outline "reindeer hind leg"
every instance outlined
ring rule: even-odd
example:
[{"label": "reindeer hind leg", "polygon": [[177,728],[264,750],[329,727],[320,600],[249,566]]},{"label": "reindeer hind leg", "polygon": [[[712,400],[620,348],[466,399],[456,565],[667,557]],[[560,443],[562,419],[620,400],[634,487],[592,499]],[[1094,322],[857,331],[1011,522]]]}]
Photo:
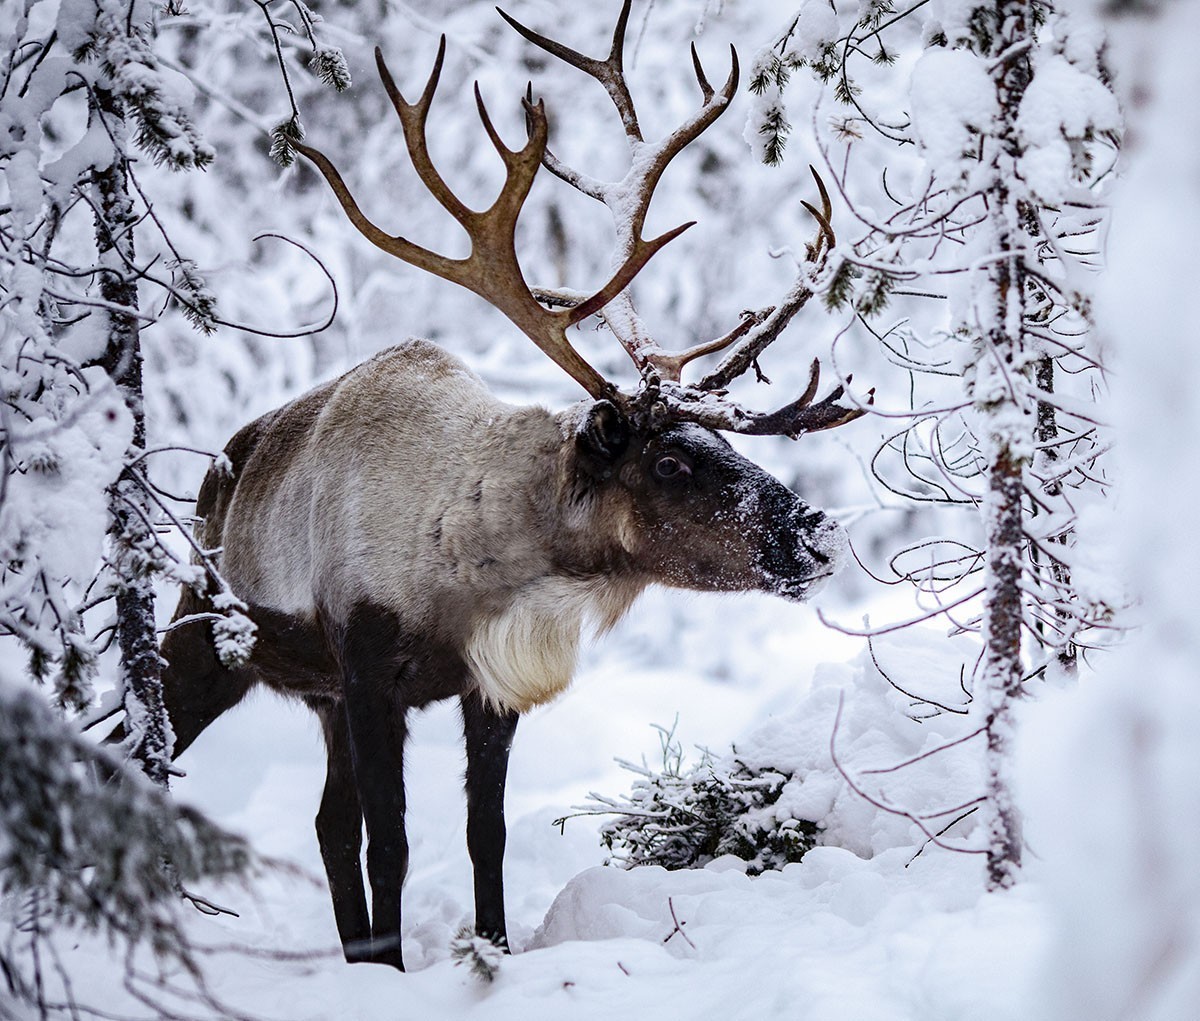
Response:
[{"label": "reindeer hind leg", "polygon": [[363,815],[355,780],[348,727],[344,703],[340,701],[310,700],[309,704],[321,721],[327,752],[327,774],[316,822],[317,836],[333,904],[336,924],[346,960],[351,963],[371,960],[371,928],[366,899],[361,858]]}]

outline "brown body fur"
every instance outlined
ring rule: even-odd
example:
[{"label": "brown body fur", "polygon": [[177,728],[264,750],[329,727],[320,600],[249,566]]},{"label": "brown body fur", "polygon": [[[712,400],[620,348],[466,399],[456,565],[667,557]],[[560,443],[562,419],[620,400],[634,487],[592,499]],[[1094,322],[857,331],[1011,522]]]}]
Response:
[{"label": "brown body fur", "polygon": [[[508,750],[519,714],[558,695],[571,681],[582,629],[612,627],[644,587],[653,582],[701,590],[764,590],[800,599],[835,569],[844,539],[840,529],[708,430],[692,425],[638,426],[608,401],[588,401],[559,413],[502,403],[458,360],[428,342],[409,340],[240,430],[204,481],[197,503],[202,545],[219,551],[220,570],[259,628],[249,663],[229,668],[219,662],[208,626],[182,625],[164,640],[164,693],[179,753],[256,682],[304,700],[321,718],[330,762],[317,826],[346,958],[401,965],[399,892],[407,865],[402,772],[407,709],[455,696],[462,706],[467,750],[468,843],[475,869],[477,931],[503,944],[503,793]],[[210,609],[208,597],[185,591],[176,619]],[[372,909],[368,916],[359,854],[364,820]]]}]

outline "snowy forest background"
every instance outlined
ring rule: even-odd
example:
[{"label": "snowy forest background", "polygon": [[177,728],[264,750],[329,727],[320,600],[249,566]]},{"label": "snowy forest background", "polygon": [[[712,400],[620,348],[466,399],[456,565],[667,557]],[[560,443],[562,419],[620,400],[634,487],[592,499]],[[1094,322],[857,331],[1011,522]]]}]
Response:
[{"label": "snowy forest background", "polygon": [[[215,723],[167,780],[139,614],[169,620],[179,585],[199,578],[187,537],[189,501],[213,455],[242,424],[410,334],[429,337],[460,355],[506,400],[562,407],[578,388],[481,300],[379,254],[350,228],[323,180],[285,145],[298,131],[337,161],[375,221],[441,252],[462,254],[462,235],[418,184],[372,65],[377,44],[409,96],[422,85],[443,32],[448,56],[430,126],[432,155],[467,204],[484,206],[502,179],[468,93],[477,80],[502,136],[521,139],[524,82],[546,99],[553,151],[599,178],[619,178],[627,155],[613,108],[596,84],[533,48],[481,2],[339,5],[107,0],[0,1],[0,438],[0,853],[0,1017],[607,1017],[636,1008],[687,1017],[1193,1019],[1200,1016],[1198,609],[1192,442],[1200,439],[1190,247],[1200,215],[1195,3],[808,2],[637,0],[630,22],[626,71],[649,137],[674,129],[700,102],[687,46],[720,83],[734,43],[744,72],[733,107],[675,161],[654,198],[647,235],[697,219],[634,283],[638,312],[667,349],[717,336],[802,283],[815,293],[760,361],[770,385],[739,380],[736,399],[774,408],[803,389],[814,356],[871,411],[849,427],[800,439],[736,439],[740,449],[847,524],[857,559],[810,608],[761,597],[648,593],[618,630],[589,649],[571,692],[521,721],[509,780],[508,923],[515,953],[488,979],[461,965],[454,936],[471,918],[458,719],[438,706],[416,721],[410,751],[406,974],[342,964],[312,829],[325,761],[314,719],[264,693]],[[599,206],[541,173],[522,217],[517,246],[531,282],[584,289],[606,276],[613,228]],[[590,54],[606,50],[619,5],[512,0],[513,17]],[[115,763],[94,742],[121,698],[147,725],[126,752],[148,781],[99,784]],[[605,375],[632,388],[636,374],[608,331],[586,321],[574,342]],[[830,189],[836,248],[806,260],[820,202],[810,163]],[[234,600],[216,625],[234,656],[246,634]]]}]

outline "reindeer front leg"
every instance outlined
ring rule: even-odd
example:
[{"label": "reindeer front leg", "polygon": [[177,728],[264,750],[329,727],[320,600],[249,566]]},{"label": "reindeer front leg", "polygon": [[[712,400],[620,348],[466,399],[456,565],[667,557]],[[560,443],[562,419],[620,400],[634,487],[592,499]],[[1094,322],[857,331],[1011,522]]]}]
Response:
[{"label": "reindeer front leg", "polygon": [[518,719],[516,712],[499,712],[488,706],[476,692],[469,692],[461,697],[467,759],[466,778],[467,810],[467,845],[473,865],[476,914],[475,929],[477,934],[507,949],[503,883],[503,863],[506,835],[503,807],[508,759]]}]

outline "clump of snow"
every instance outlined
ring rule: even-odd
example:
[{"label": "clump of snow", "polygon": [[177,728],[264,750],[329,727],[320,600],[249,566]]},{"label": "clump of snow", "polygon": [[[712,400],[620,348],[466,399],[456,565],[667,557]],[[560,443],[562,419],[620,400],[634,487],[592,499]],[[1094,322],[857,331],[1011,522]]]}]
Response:
[{"label": "clump of snow", "polygon": [[972,21],[979,4],[977,0],[930,0],[923,27],[926,42],[939,32],[944,36],[948,45],[952,46],[973,40]]},{"label": "clump of snow", "polygon": [[750,95],[750,108],[747,113],[743,136],[755,159],[760,162],[774,162],[771,149],[774,139],[785,139],[791,127],[781,89],[775,84],[768,84],[759,93]]},{"label": "clump of snow", "polygon": [[[923,843],[926,837],[911,815],[937,813],[942,828],[960,813],[944,812],[977,797],[982,787],[976,756],[966,744],[935,751],[978,728],[978,711],[959,683],[979,652],[974,641],[964,638],[953,642],[934,632],[913,629],[874,639],[854,669],[827,665],[818,668],[810,694],[788,714],[779,714],[734,747],[737,759],[753,767],[783,769],[793,774],[778,802],[777,814],[792,811],[821,825],[820,841],[871,856],[893,848]],[[972,830],[969,819],[953,831],[958,837]],[[891,812],[872,804],[862,794],[897,811]],[[910,766],[894,767],[924,755]]]},{"label": "clump of snow", "polygon": [[933,172],[948,183],[968,173],[969,163],[963,159],[977,148],[979,133],[986,129],[998,111],[995,86],[981,57],[964,49],[931,48],[923,53],[914,66],[910,86],[913,124],[923,152]]},{"label": "clump of snow", "polygon": [[[119,393],[100,368],[89,368],[78,374],[90,389],[71,400],[69,410],[60,420],[45,416],[25,422],[10,417],[4,438],[19,471],[9,474],[0,513],[0,561],[11,563],[35,558],[49,577],[74,584],[77,595],[91,579],[108,527],[106,487],[118,476],[132,432],[132,419]],[[0,587],[0,600],[22,601],[18,590],[34,582],[28,574],[9,573]],[[0,351],[21,343],[14,333],[6,330],[0,338]]]},{"label": "clump of snow", "polygon": [[980,652],[974,640],[951,641],[936,632],[913,629],[875,638],[853,666],[823,666],[817,670],[811,690],[791,710],[780,712],[721,755],[707,749],[698,764],[683,770],[678,745],[665,738],[662,771],[629,766],[638,777],[627,799],[592,795],[603,807],[589,810],[619,816],[603,828],[605,843],[623,864],[642,867],[651,862],[674,868],[706,863],[725,851],[743,859],[742,870],[753,874],[800,859],[814,843],[838,846],[867,858],[898,847],[922,847],[940,829],[951,833],[943,843],[974,850],[962,837],[972,832],[970,809],[983,789],[978,763],[980,743],[970,736],[980,728],[980,712],[962,682]]},{"label": "clump of snow", "polygon": [[212,625],[212,636],[219,660],[226,667],[236,667],[248,661],[253,650],[257,627],[245,612],[247,608],[244,602],[226,591],[212,597],[213,607],[222,614]]},{"label": "clump of snow", "polygon": [[838,38],[839,32],[838,16],[832,5],[823,0],[804,0],[797,12],[795,30],[789,40],[783,57],[787,63],[810,62],[818,60],[827,46]]},{"label": "clump of snow", "polygon": [[1098,133],[1120,130],[1121,117],[1116,98],[1094,75],[1074,65],[1063,56],[1052,55],[1036,62],[1034,74],[1023,96],[1017,120],[1017,128],[1023,144],[1023,151],[1018,161],[1020,173],[1034,195],[1045,203],[1054,204],[1065,198],[1073,184],[1084,179],[1090,166],[1085,144]]}]

